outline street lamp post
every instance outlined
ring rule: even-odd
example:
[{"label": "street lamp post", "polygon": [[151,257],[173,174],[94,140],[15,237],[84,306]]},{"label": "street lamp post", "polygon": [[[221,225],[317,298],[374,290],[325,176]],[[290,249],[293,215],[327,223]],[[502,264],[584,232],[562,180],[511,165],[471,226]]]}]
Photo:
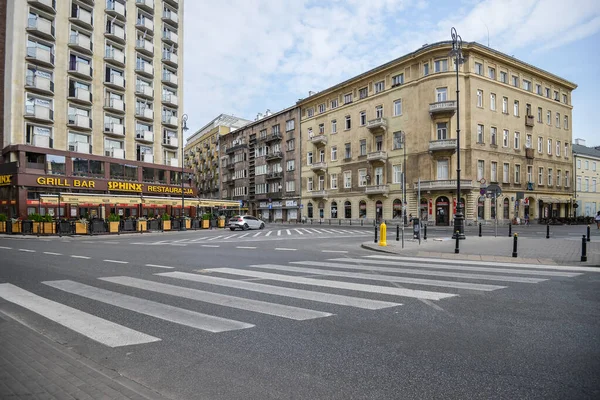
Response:
[{"label": "street lamp post", "polygon": [[[455,59],[456,81],[456,104],[457,128],[456,132],[457,140],[457,146],[456,150],[457,156],[457,205],[454,220],[453,239],[465,239],[464,230],[464,219],[463,208],[461,200],[461,177],[460,154],[460,123],[459,100],[459,65],[465,62],[465,58],[462,53],[462,38],[457,33],[456,29],[453,26],[451,30],[452,42],[452,48],[451,55],[453,55]],[[459,249],[457,240],[455,252],[458,253]]]},{"label": "street lamp post", "polygon": [[402,248],[404,248],[404,232],[406,221],[406,141],[405,132],[402,131],[400,137],[401,137],[403,152],[402,176]]},{"label": "street lamp post", "polygon": [[181,213],[180,230],[182,231],[186,230],[185,221],[185,215],[184,210],[185,212],[184,201],[184,133],[188,130],[187,123],[188,115],[183,113],[182,119],[182,123],[181,146],[181,178],[180,176],[181,184],[181,192],[182,190],[181,204],[182,208]]}]

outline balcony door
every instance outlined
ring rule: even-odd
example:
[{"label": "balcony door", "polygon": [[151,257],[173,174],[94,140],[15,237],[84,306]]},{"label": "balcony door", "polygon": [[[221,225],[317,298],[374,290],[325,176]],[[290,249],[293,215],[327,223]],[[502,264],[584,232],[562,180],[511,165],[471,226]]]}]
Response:
[{"label": "balcony door", "polygon": [[437,162],[437,180],[447,180],[449,179],[448,168],[448,160],[440,160],[438,161]]},{"label": "balcony door", "polygon": [[383,173],[383,168],[381,167],[376,167],[374,171],[375,185],[379,186],[384,184]]}]

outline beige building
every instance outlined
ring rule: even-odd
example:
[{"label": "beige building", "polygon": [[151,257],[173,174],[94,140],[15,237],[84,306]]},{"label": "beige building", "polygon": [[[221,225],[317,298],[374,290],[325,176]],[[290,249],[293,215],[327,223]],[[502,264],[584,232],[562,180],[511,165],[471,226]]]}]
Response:
[{"label": "beige building", "polygon": [[188,138],[185,147],[185,159],[186,167],[193,170],[195,184],[198,189],[198,193],[201,198],[212,199],[221,199],[220,186],[220,167],[220,145],[223,136],[242,127],[251,121],[226,114],[221,114]]},{"label": "beige building", "polygon": [[[453,59],[449,57],[452,42],[442,42],[427,46],[297,102],[301,109],[302,157],[302,201],[307,218],[400,218],[402,203],[402,171],[406,171],[406,212],[439,225],[451,224],[456,205],[456,76]],[[532,219],[546,215],[569,216],[572,196],[572,159],[570,146],[572,118],[571,92],[577,85],[478,43],[467,43],[462,46],[467,62],[459,67],[461,146],[461,189],[467,223],[496,218],[506,220],[528,216]],[[481,188],[493,183],[501,187],[502,195],[495,204],[489,197],[480,195]],[[420,199],[417,184],[420,178]]]},{"label": "beige building", "polygon": [[[182,82],[183,0],[2,0],[3,63],[4,89],[2,99],[1,163],[6,164],[18,163],[19,169],[13,174],[84,176],[108,180],[121,180],[180,185],[182,144],[180,114],[183,107]],[[12,192],[4,195],[22,200],[36,198],[24,192]]]},{"label": "beige building", "polygon": [[584,139],[576,139],[573,145],[573,154],[575,169],[576,180],[575,187],[575,200],[578,206],[573,213],[577,216],[594,217],[600,209],[600,191],[598,186],[600,183],[600,147],[586,147]]}]

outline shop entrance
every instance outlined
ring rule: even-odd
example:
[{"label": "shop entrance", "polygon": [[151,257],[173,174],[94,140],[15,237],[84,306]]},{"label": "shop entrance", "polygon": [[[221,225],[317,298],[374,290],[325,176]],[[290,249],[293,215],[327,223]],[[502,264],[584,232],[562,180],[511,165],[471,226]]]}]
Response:
[{"label": "shop entrance", "polygon": [[447,197],[441,196],[436,201],[436,226],[449,226],[449,201]]}]

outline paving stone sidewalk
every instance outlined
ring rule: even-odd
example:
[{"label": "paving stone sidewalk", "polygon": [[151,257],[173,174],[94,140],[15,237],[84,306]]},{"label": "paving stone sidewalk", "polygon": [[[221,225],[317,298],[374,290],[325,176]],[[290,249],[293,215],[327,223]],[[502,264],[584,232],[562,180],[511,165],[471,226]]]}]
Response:
[{"label": "paving stone sidewalk", "polygon": [[505,237],[486,237],[470,236],[460,241],[459,254],[455,254],[455,241],[449,238],[421,240],[421,245],[414,239],[405,240],[404,250],[400,241],[392,241],[388,239],[386,247],[382,247],[372,241],[363,243],[362,247],[372,250],[409,256],[488,261],[508,262],[528,264],[573,265],[600,266],[600,241],[596,239],[586,243],[588,262],[581,262],[581,239],[569,238],[518,238],[517,258],[512,258],[513,238]]},{"label": "paving stone sidewalk", "polygon": [[131,399],[165,399],[158,394],[143,386],[76,354],[5,315],[0,314],[0,399],[7,399]]}]

